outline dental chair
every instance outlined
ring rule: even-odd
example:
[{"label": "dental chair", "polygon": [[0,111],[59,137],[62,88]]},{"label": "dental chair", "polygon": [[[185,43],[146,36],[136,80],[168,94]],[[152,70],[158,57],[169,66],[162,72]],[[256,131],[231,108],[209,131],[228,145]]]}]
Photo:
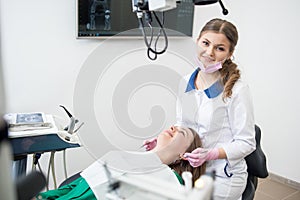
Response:
[{"label": "dental chair", "polygon": [[[247,184],[242,196],[242,200],[253,200],[257,186],[258,180],[258,178],[265,178],[268,176],[268,172],[266,164],[266,157],[263,151],[262,150],[260,143],[261,139],[261,131],[259,127],[260,126],[255,125],[255,132],[256,146],[256,150],[254,151],[249,155],[245,158],[247,164],[248,170],[247,168],[248,174]],[[70,183],[76,179],[80,177],[80,172],[76,174],[75,174],[64,181],[63,181],[59,187],[61,187],[65,185]]]},{"label": "dental chair", "polygon": [[242,196],[242,200],[253,200],[257,186],[258,178],[265,178],[268,176],[268,172],[266,164],[266,157],[264,153],[261,148],[260,144],[261,136],[261,132],[260,128],[256,125],[255,126],[255,132],[256,146],[256,150],[249,155],[245,158],[247,165],[248,176],[246,188]]},{"label": "dental chair", "polygon": [[74,181],[78,178],[81,177],[80,174],[82,172],[79,172],[69,177],[65,180],[59,185],[59,188],[65,185],[69,184]]}]

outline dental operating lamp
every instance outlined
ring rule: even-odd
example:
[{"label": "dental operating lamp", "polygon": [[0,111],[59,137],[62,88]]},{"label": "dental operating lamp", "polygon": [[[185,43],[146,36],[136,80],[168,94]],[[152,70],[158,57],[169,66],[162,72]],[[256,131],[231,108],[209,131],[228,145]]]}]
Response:
[{"label": "dental operating lamp", "polygon": [[228,13],[228,11],[225,7],[221,0],[194,0],[193,3],[194,1],[194,5],[204,5],[213,4],[219,2],[220,5],[222,9],[222,13],[225,15],[229,14]]},{"label": "dental operating lamp", "polygon": [[[133,12],[135,12],[139,21],[140,26],[147,49],[147,53],[148,57],[152,60],[156,60],[158,55],[162,54],[167,51],[168,44],[168,40],[166,32],[164,28],[164,12],[176,8],[177,4],[181,2],[181,0],[132,0],[132,6]],[[227,16],[228,12],[221,0],[193,0],[194,5],[198,6],[212,4],[219,2],[222,9],[222,13]],[[159,26],[158,29],[158,33],[155,40],[153,38],[154,33],[152,25],[151,26],[152,20],[152,13]],[[161,51],[157,48],[158,40],[162,34],[164,38],[164,46]],[[150,40],[148,41],[146,32],[143,17],[150,30]],[[158,16],[156,12],[160,12],[163,14],[160,20]]]}]

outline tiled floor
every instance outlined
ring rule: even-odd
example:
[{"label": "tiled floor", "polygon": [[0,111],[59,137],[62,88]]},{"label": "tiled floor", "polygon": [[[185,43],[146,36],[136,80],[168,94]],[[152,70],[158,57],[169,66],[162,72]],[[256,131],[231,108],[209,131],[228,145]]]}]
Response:
[{"label": "tiled floor", "polygon": [[259,179],[258,184],[257,191],[256,189],[254,200],[300,200],[300,190],[293,188],[281,183],[275,181],[270,179],[271,178],[267,178],[265,179]]}]

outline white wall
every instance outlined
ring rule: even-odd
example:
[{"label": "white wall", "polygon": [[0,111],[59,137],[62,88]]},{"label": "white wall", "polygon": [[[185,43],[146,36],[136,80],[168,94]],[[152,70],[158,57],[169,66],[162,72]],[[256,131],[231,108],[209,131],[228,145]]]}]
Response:
[{"label": "white wall", "polygon": [[[300,41],[297,37],[300,33],[299,14],[296,9],[300,7],[300,2],[296,0],[289,0],[284,3],[275,2],[270,0],[261,1],[257,0],[233,0],[229,1],[223,0],[230,13],[226,18],[234,22],[239,29],[240,39],[235,55],[236,61],[240,64],[244,76],[248,81],[252,91],[254,100],[256,121],[261,127],[263,132],[262,141],[263,149],[267,155],[269,172],[300,182],[300,160],[298,154],[300,150],[300,136],[297,122],[299,118],[299,95],[296,87],[300,84],[297,72],[298,56],[297,52]],[[25,1],[9,0],[1,0],[1,21],[2,59],[7,103],[6,112],[22,112],[41,111],[65,117],[65,115],[57,105],[62,104],[73,110],[73,97],[77,77],[86,59],[101,42],[93,40],[75,40],[75,0],[69,0],[61,1],[57,0],[45,1],[29,0]],[[68,151],[68,169],[70,173],[74,173],[88,166],[93,159],[84,147]],[[223,17],[217,4],[196,9],[194,35],[197,35],[199,28],[211,17]],[[133,41],[119,40],[118,44],[129,48],[133,45],[141,44],[141,40]],[[61,156],[59,153],[57,162],[59,169]],[[58,171],[59,180],[63,179],[62,172]],[[170,61],[175,67],[177,62]],[[41,160],[46,163],[46,157]],[[115,43],[111,41],[113,48]]]},{"label": "white wall", "polygon": [[[254,101],[256,122],[262,129],[262,144],[263,149],[267,155],[269,171],[278,175],[300,182],[300,174],[299,170],[300,164],[298,153],[300,149],[298,141],[300,140],[298,121],[300,118],[300,108],[299,104],[300,96],[298,92],[299,79],[297,76],[299,71],[297,61],[299,57],[297,47],[300,43],[299,36],[300,30],[299,13],[297,9],[300,5],[300,2],[296,0],[290,0],[283,2],[267,0],[263,1],[255,0],[247,0],[241,1],[235,0],[227,1],[223,1],[229,10],[229,15],[224,17],[236,24],[240,35],[240,39],[234,56],[250,86],[253,96]],[[194,23],[195,27],[194,32],[196,36],[203,23],[213,17],[223,17],[215,5],[203,7],[198,7]]]}]

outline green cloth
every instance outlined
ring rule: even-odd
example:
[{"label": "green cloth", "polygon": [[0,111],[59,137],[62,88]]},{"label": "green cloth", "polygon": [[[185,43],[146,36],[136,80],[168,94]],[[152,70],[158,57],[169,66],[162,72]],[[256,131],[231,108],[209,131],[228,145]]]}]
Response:
[{"label": "green cloth", "polygon": [[96,200],[96,198],[92,191],[87,183],[84,178],[80,177],[79,178],[70,183],[55,190],[50,190],[46,192],[42,193],[40,193],[37,197],[37,199],[50,200],[76,200]]},{"label": "green cloth", "polygon": [[174,170],[172,170],[176,176],[181,185],[184,185],[184,181],[180,175]]},{"label": "green cloth", "polygon": [[[40,194],[36,196],[37,199],[42,200],[96,200],[96,198],[85,179],[81,177],[80,177],[75,180],[69,184],[63,186],[57,189],[48,191]],[[184,182],[182,178],[177,172],[173,170],[173,171],[177,178],[180,183],[180,184],[184,185]]]}]

